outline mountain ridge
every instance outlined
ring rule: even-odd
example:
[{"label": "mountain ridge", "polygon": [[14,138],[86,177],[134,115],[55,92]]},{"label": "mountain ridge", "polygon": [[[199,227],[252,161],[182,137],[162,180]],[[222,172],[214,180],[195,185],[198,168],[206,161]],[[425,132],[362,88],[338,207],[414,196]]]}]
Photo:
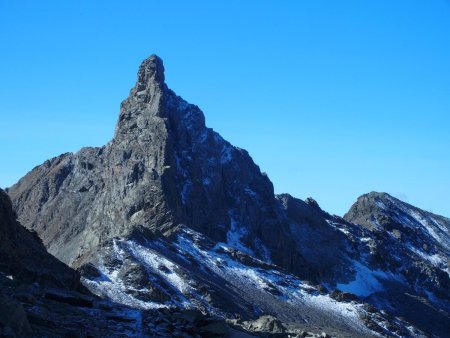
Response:
[{"label": "mountain ridge", "polygon": [[[60,155],[36,167],[8,190],[20,220],[26,227],[37,232],[50,252],[82,273],[84,285],[96,294],[130,306],[141,308],[178,307],[197,308],[226,317],[237,315],[250,319],[266,313],[274,314],[285,323],[317,330],[325,319],[329,331],[341,336],[388,335],[421,335],[420,330],[442,333],[450,326],[447,288],[449,284],[446,239],[443,245],[427,229],[434,229],[433,218],[421,211],[431,223],[413,222],[415,213],[396,200],[387,206],[395,215],[382,212],[375,198],[355,204],[343,218],[328,214],[311,198],[303,201],[286,194],[275,195],[272,182],[253,161],[247,151],[233,146],[206,125],[203,113],[197,106],[188,103],[168,88],[164,81],[164,65],[159,57],[152,55],[139,66],[136,84],[122,103],[113,139],[103,147],[83,148],[78,152]],[[396,317],[389,319],[380,310],[369,308],[365,301],[394,316],[403,316],[419,328],[414,328]],[[399,235],[411,240],[414,233],[420,234],[414,245],[397,240]],[[415,314],[402,304],[406,298],[414,306]],[[406,294],[414,294],[419,298],[409,299]],[[431,249],[423,252],[424,243]]]}]

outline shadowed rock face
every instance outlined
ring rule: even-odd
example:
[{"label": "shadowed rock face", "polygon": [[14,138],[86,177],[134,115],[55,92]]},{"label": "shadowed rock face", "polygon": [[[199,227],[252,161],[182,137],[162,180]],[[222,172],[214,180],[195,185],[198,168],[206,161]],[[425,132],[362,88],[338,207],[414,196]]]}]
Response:
[{"label": "shadowed rock face", "polygon": [[76,288],[79,284],[79,275],[48,253],[37,235],[24,228],[16,220],[16,216],[12,209],[10,200],[8,196],[4,191],[0,189],[0,274],[7,276],[22,283],[37,282],[41,284],[55,287]]},{"label": "shadowed rock face", "polygon": [[[69,327],[83,327],[87,329],[89,325],[94,324],[87,314],[79,310],[80,307],[93,306],[88,294],[83,295],[77,291],[82,291],[79,274],[48,253],[37,235],[26,229],[16,221],[16,216],[12,209],[11,201],[4,191],[0,189],[0,337],[35,337],[40,336],[55,337],[52,327],[59,327],[60,334],[71,332]],[[106,327],[105,322],[98,327]],[[52,308],[52,314],[47,310]]]}]

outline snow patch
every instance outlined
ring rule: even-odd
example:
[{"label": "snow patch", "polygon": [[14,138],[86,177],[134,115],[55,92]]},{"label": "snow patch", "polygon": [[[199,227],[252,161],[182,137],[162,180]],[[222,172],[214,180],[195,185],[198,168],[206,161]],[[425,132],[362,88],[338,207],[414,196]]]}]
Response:
[{"label": "snow patch", "polygon": [[230,162],[232,159],[232,147],[228,145],[227,145],[223,147],[221,153],[221,164],[224,164]]},{"label": "snow patch", "polygon": [[243,244],[240,239],[248,234],[248,233],[247,229],[239,224],[239,223],[232,218],[231,217],[230,228],[227,233],[227,244],[231,247],[236,249],[251,256],[254,256],[254,252]]},{"label": "snow patch", "polygon": [[414,211],[411,211],[410,214],[413,218],[423,226],[434,239],[440,243],[441,242],[441,238],[435,231],[428,223],[424,217],[420,214]]},{"label": "snow patch", "polygon": [[139,244],[133,241],[126,241],[124,243],[133,255],[135,257],[145,265],[148,268],[152,269],[153,272],[157,274],[164,279],[170,285],[176,290],[184,294],[193,289],[186,282],[183,277],[179,275],[180,268],[176,265],[167,259],[159,255],[154,251]]},{"label": "snow patch", "polygon": [[257,193],[256,193],[251,189],[248,187],[247,187],[244,189],[245,193],[246,193],[251,196],[254,197],[258,196],[257,195]]},{"label": "snow patch", "polygon": [[385,210],[386,207],[383,202],[377,199],[375,202],[375,203],[380,209]]},{"label": "snow patch", "polygon": [[[118,278],[119,270],[117,269],[110,269],[106,267],[102,261],[101,261],[98,268],[102,275],[98,278],[91,280],[84,277],[81,278],[82,283],[93,293],[101,297],[105,297],[115,302],[139,309],[155,309],[167,307],[166,305],[153,302],[145,302],[134,297],[126,292],[131,289],[129,286],[124,284],[122,280]],[[118,260],[123,260],[123,250],[118,247],[116,241],[114,241],[113,248],[114,253]]]},{"label": "snow patch", "polygon": [[[345,303],[336,301],[328,295],[319,294],[315,288],[309,285],[304,283],[296,277],[281,272],[276,270],[262,269],[247,266],[239,262],[233,260],[225,254],[219,253],[218,248],[227,251],[228,248],[218,243],[213,250],[204,250],[197,246],[189,237],[193,236],[200,237],[202,236],[189,229],[185,233],[178,236],[178,245],[180,251],[187,252],[200,262],[206,265],[223,278],[240,289],[245,290],[248,286],[265,294],[269,297],[277,297],[295,306],[311,307],[328,313],[347,322],[351,322],[354,327],[358,327],[364,332],[370,332],[365,326],[360,318],[363,311],[360,304],[351,302]],[[274,289],[279,292],[275,294],[272,293]]]},{"label": "snow patch", "polygon": [[408,248],[423,259],[425,260],[435,267],[444,271],[450,276],[450,271],[448,266],[446,262],[438,253],[430,254],[424,252],[412,246]]},{"label": "snow patch", "polygon": [[383,290],[383,287],[379,280],[382,279],[386,279],[390,278],[389,274],[380,270],[372,270],[365,266],[359,262],[353,260],[353,264],[355,272],[355,279],[348,283],[338,283],[336,286],[338,290],[351,293],[361,297],[365,297],[370,295],[376,292]]}]

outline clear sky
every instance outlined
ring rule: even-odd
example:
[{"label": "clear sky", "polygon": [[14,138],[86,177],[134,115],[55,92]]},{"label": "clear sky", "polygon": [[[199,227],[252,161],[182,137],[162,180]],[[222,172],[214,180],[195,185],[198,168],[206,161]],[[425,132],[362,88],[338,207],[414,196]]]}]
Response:
[{"label": "clear sky", "polygon": [[443,0],[247,1],[26,1],[0,0],[0,187],[10,186],[35,166],[56,155],[83,147],[103,145],[112,137],[120,103],[133,85],[140,62],[154,52],[164,59],[167,84],[185,99],[200,106],[206,115],[207,124],[235,145],[247,149],[263,171],[267,172],[274,183],[276,192],[288,192],[301,199],[312,195],[328,212],[343,215],[360,194],[372,191],[385,191],[421,208],[450,217],[450,1]]}]

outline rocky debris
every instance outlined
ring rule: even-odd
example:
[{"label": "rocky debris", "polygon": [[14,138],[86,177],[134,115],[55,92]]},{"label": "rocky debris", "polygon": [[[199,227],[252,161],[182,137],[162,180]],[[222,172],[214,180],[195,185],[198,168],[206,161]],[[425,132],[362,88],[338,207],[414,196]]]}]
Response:
[{"label": "rocky debris", "polygon": [[286,329],[282,323],[278,319],[274,317],[269,315],[264,315],[253,321],[244,323],[244,325],[248,330],[257,332],[274,333],[282,333],[286,332]]},{"label": "rocky debris", "polygon": [[[94,298],[91,299],[93,306],[89,308],[67,303],[65,299],[50,300],[38,295],[44,290],[33,290],[36,296],[37,302],[32,305],[24,303],[23,305],[16,301],[14,307],[8,304],[8,312],[12,309],[19,309],[7,318],[2,317],[2,321],[9,320],[10,325],[15,325],[13,334],[9,335],[7,330],[1,332],[12,337],[101,337],[105,336],[112,337],[122,337],[126,336],[137,337],[252,337],[251,333],[242,327],[236,327],[228,323],[222,318],[209,316],[198,311],[193,315],[193,310],[186,311],[175,309],[159,309],[142,311]],[[69,297],[76,297],[72,292]]]},{"label": "rocky debris", "polygon": [[239,321],[233,320],[228,322],[233,324],[234,327],[240,330],[244,329],[248,332],[258,337],[269,337],[302,338],[331,338],[332,336],[325,332],[316,332],[306,331],[298,328],[290,327],[280,321],[276,318],[270,315],[263,315],[256,319],[251,321]]},{"label": "rocky debris", "polygon": [[334,290],[330,293],[330,297],[340,302],[347,302],[354,301],[358,301],[359,299],[356,295],[346,292],[341,292],[338,290]]}]

